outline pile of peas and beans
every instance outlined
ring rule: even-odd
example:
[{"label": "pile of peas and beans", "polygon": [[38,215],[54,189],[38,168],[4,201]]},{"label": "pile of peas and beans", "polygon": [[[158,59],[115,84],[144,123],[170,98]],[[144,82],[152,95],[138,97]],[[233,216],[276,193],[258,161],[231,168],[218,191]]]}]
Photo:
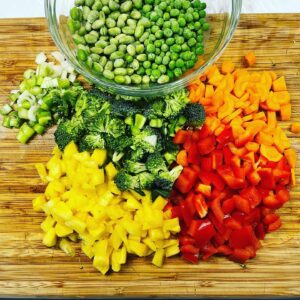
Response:
[{"label": "pile of peas and beans", "polygon": [[196,64],[198,57],[204,53],[203,33],[209,29],[209,25],[206,20],[206,3],[196,0],[102,0],[75,0],[75,6],[71,9],[68,25],[78,49],[77,54],[79,60],[83,62],[96,73],[101,74],[106,78],[114,81],[119,84],[145,84],[154,83],[163,84],[179,77]]}]

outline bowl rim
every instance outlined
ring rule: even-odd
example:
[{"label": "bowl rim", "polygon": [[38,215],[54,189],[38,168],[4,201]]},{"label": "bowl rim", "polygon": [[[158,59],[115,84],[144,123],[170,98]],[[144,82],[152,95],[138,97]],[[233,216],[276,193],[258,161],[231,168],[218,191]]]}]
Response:
[{"label": "bowl rim", "polygon": [[[219,39],[214,49],[204,64],[190,74],[171,82],[163,84],[154,84],[147,87],[130,85],[122,85],[96,76],[80,65],[75,57],[71,57],[61,40],[55,16],[56,16],[56,0],[44,0],[44,7],[50,33],[55,44],[60,51],[64,54],[66,58],[78,73],[97,86],[114,93],[130,96],[145,97],[149,97],[171,93],[181,88],[185,87],[198,76],[204,73],[204,72],[208,67],[216,62],[222,54],[231,40],[239,22],[243,0],[231,0],[232,9],[230,21],[227,32],[226,31],[222,39]],[[51,10],[52,2],[53,2],[54,13]],[[219,47],[223,41],[222,48]]]}]

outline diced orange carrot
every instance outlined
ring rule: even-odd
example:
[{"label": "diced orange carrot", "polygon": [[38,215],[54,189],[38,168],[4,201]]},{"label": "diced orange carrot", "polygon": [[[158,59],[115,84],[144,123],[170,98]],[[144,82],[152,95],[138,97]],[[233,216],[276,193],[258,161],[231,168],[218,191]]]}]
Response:
[{"label": "diced orange carrot", "polygon": [[295,150],[293,149],[288,149],[284,151],[284,154],[289,163],[290,167],[294,169],[296,168],[296,164],[297,154]]},{"label": "diced orange carrot", "polygon": [[284,76],[281,76],[281,77],[274,81],[273,80],[272,88],[274,92],[286,91],[287,89],[287,88]]},{"label": "diced orange carrot", "polygon": [[253,120],[260,120],[267,121],[267,119],[265,114],[262,110],[261,112],[259,112],[255,114],[253,114]]},{"label": "diced orange carrot", "polygon": [[253,116],[250,114],[248,115],[247,115],[242,118],[243,120],[243,122],[247,122],[253,120]]},{"label": "diced orange carrot", "polygon": [[287,121],[291,119],[291,104],[285,104],[280,106],[280,112],[281,120],[283,121]]},{"label": "diced orange carrot", "polygon": [[209,80],[208,83],[216,87],[220,84],[224,77],[225,76],[219,73],[215,73]]},{"label": "diced orange carrot", "polygon": [[234,62],[228,61],[224,61],[222,65],[221,70],[222,74],[227,75],[225,74],[232,73],[234,71],[235,67],[233,63]]},{"label": "diced orange carrot", "polygon": [[282,91],[280,92],[274,92],[273,95],[274,100],[280,105],[287,104],[289,104],[291,99],[290,96],[289,92],[287,91]]},{"label": "diced orange carrot", "polygon": [[218,118],[221,120],[233,113],[234,109],[234,102],[233,100],[229,98],[219,109],[218,112]]},{"label": "diced orange carrot", "polygon": [[222,122],[225,124],[227,124],[242,113],[242,110],[240,109],[235,110],[233,113],[232,113],[223,119]]},{"label": "diced orange carrot", "polygon": [[205,94],[205,98],[212,98],[214,94],[214,87],[211,85],[206,85]]},{"label": "diced orange carrot", "polygon": [[295,134],[299,134],[300,132],[300,123],[294,123],[292,124],[291,125],[291,129],[290,127],[291,132]]},{"label": "diced orange carrot", "polygon": [[254,53],[254,52],[251,51],[245,55],[244,60],[245,63],[247,67],[252,67],[256,62],[256,57]]},{"label": "diced orange carrot", "polygon": [[274,139],[274,143],[279,152],[283,153],[285,149],[287,149],[291,147],[291,144],[288,138],[284,132],[280,127],[277,127],[274,131],[274,135],[273,133]]},{"label": "diced orange carrot", "polygon": [[273,92],[270,92],[268,97],[266,101],[266,105],[267,104],[269,110],[274,111],[278,111],[280,110],[280,106],[278,102],[276,102],[273,96]]},{"label": "diced orange carrot", "polygon": [[263,132],[259,132],[256,138],[256,142],[261,145],[264,144],[262,145],[272,146],[274,142],[272,136]]},{"label": "diced orange carrot", "polygon": [[259,149],[259,144],[255,142],[248,142],[245,146],[248,151],[251,152],[256,153]]},{"label": "diced orange carrot", "polygon": [[225,128],[225,126],[226,125],[222,124],[215,130],[215,133],[214,131],[215,136],[219,136]]},{"label": "diced orange carrot", "polygon": [[278,152],[278,151],[275,147],[271,146],[269,146],[262,144],[260,148],[260,152],[261,154],[262,155],[270,161],[275,162],[277,162],[281,160],[282,156],[282,154]]},{"label": "diced orange carrot", "polygon": [[276,128],[277,124],[276,113],[273,111],[269,111],[267,112],[268,126],[271,128]]},{"label": "diced orange carrot", "polygon": [[182,150],[178,152],[176,161],[177,163],[178,164],[183,166],[184,167],[188,166],[187,150],[186,152],[186,150]]}]

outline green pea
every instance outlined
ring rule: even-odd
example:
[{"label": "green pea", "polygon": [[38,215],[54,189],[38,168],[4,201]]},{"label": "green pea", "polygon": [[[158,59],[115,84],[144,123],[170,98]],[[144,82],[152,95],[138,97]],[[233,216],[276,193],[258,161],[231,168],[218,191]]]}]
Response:
[{"label": "green pea", "polygon": [[114,81],[119,84],[124,84],[126,80],[125,78],[126,77],[121,75],[117,75],[114,77]]},{"label": "green pea", "polygon": [[148,44],[147,47],[147,52],[150,53],[154,53],[156,48],[155,47],[153,44]]},{"label": "green pea", "polygon": [[122,76],[127,75],[127,70],[124,68],[118,67],[120,68],[116,68],[114,71],[114,74],[117,75],[124,75]]},{"label": "green pea", "polygon": [[151,75],[156,79],[158,79],[161,75],[161,73],[158,69],[154,69],[154,71],[153,69]]},{"label": "green pea", "polygon": [[180,77],[182,74],[182,70],[179,68],[175,68],[174,70],[174,74],[176,77]]},{"label": "green pea", "polygon": [[125,63],[124,59],[120,58],[119,58],[115,60],[114,63],[114,67],[117,68],[123,67]]},{"label": "green pea", "polygon": [[145,71],[146,75],[150,76],[152,71],[151,69],[146,69]]},{"label": "green pea", "polygon": [[209,25],[208,23],[204,23],[202,27],[204,31],[208,31],[210,26]]},{"label": "green pea", "polygon": [[143,1],[141,0],[133,0],[133,3],[134,7],[138,9],[142,9],[143,5]]},{"label": "green pea", "polygon": [[70,14],[71,18],[76,21],[81,21],[82,17],[83,17],[82,14],[82,10],[76,7],[75,7],[71,9]]},{"label": "green pea", "polygon": [[150,61],[154,61],[156,57],[157,56],[153,53],[149,53],[148,56],[148,60]]},{"label": "green pea", "polygon": [[162,57],[158,56],[155,58],[155,63],[159,65],[162,63]]},{"label": "green pea", "polygon": [[124,12],[128,12],[131,11],[133,5],[132,1],[126,1],[122,3],[120,7],[120,11],[124,13]]},{"label": "green pea", "polygon": [[175,43],[175,39],[173,38],[169,38],[166,40],[166,44],[169,46],[173,45]]},{"label": "green pea", "polygon": [[141,66],[140,66],[136,73],[139,75],[144,75],[145,73],[145,69]]},{"label": "green pea", "polygon": [[78,21],[75,21],[70,18],[69,18],[67,22],[68,27],[72,34],[73,34],[78,30],[80,29],[81,25],[82,24]]},{"label": "green pea", "polygon": [[171,9],[170,14],[171,17],[175,17],[179,15],[179,13],[180,13],[178,9],[174,8],[176,9]]},{"label": "green pea", "polygon": [[146,61],[147,57],[146,54],[138,54],[140,55],[136,55],[138,56],[136,57],[138,61],[142,62]]},{"label": "green pea", "polygon": [[125,61],[129,64],[133,62],[133,57],[130,55],[126,54],[125,57]]},{"label": "green pea", "polygon": [[93,70],[97,72],[98,73],[103,73],[103,69],[104,70],[102,65],[96,62],[94,62],[93,65]]},{"label": "green pea", "polygon": [[149,61],[144,61],[143,66],[145,69],[149,69],[151,66],[151,62]]},{"label": "green pea", "polygon": [[168,56],[164,56],[162,60],[163,65],[167,65],[166,66],[170,63],[170,58]]},{"label": "green pea", "polygon": [[180,58],[178,60],[177,58],[176,65],[177,68],[181,68],[185,65],[184,61]]},{"label": "green pea", "polygon": [[161,49],[163,52],[167,52],[169,50],[169,46],[167,44],[163,44],[161,47]]},{"label": "green pea", "polygon": [[159,18],[156,23],[157,26],[162,27],[164,23],[164,19],[163,18]]},{"label": "green pea", "polygon": [[193,60],[190,60],[186,62],[187,69],[188,67],[189,69],[194,67],[195,64]]},{"label": "green pea", "polygon": [[128,75],[132,75],[133,74],[135,70],[131,68],[127,68],[126,70]]},{"label": "green pea", "polygon": [[204,50],[203,47],[200,47],[196,48],[196,54],[199,55],[200,55],[204,54]]},{"label": "green pea", "polygon": [[117,48],[116,45],[112,44],[113,45],[109,45],[104,48],[104,54],[109,55],[116,51]]},{"label": "green pea", "polygon": [[160,84],[168,83],[170,80],[169,76],[164,74],[160,76],[157,82]]},{"label": "green pea", "polygon": [[147,28],[151,27],[151,23],[150,20],[144,17],[143,17],[139,20],[138,24],[142,25],[146,28]]},{"label": "green pea", "polygon": [[79,60],[84,61],[86,61],[88,57],[88,56],[87,52],[81,49],[80,48],[77,52],[77,56]]},{"label": "green pea", "polygon": [[149,84],[150,82],[150,77],[148,75],[144,75],[142,78],[143,85],[144,84]]},{"label": "green pea", "polygon": [[136,74],[135,74],[131,76],[131,79],[134,84],[140,84],[142,81],[142,77],[140,75]]},{"label": "green pea", "polygon": [[169,38],[172,37],[173,33],[171,29],[169,28],[165,28],[163,32],[165,37]]},{"label": "green pea", "polygon": [[162,74],[166,73],[167,69],[165,65],[159,65],[158,69]]},{"label": "green pea", "polygon": [[115,76],[113,72],[110,70],[104,70],[103,72],[103,76],[108,79],[113,80]]},{"label": "green pea", "polygon": [[139,61],[136,59],[134,59],[130,65],[131,68],[135,70],[138,70],[139,66]]},{"label": "green pea", "polygon": [[117,21],[120,15],[120,12],[118,11],[114,11],[108,16],[111,18],[115,20],[116,21]]},{"label": "green pea", "polygon": [[145,48],[143,44],[138,44],[140,45],[136,45],[136,52],[139,54],[143,53],[145,49]]},{"label": "green pea", "polygon": [[174,70],[176,66],[176,62],[173,60],[171,60],[169,64],[169,68],[172,70]]},{"label": "green pea", "polygon": [[176,44],[172,45],[170,48],[171,52],[179,53],[181,50],[181,46]]}]

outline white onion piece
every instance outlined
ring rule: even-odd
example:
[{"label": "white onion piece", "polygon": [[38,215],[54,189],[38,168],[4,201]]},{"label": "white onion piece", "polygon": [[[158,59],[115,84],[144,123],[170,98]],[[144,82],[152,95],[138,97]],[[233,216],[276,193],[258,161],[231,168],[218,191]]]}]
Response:
[{"label": "white onion piece", "polygon": [[47,61],[47,58],[44,52],[39,53],[36,57],[36,61],[35,59],[36,64],[40,65],[41,64]]}]

